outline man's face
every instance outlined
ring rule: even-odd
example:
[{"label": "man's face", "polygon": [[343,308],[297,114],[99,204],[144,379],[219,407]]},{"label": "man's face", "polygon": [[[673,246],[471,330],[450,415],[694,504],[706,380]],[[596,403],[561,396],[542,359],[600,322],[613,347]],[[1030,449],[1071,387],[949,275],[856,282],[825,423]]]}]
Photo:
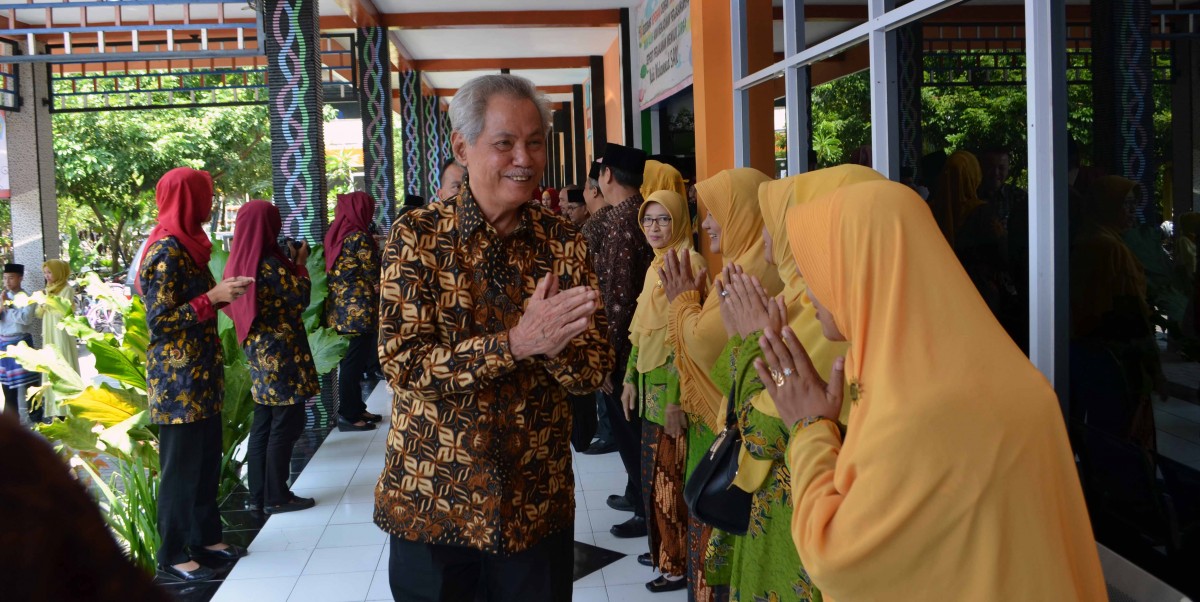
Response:
[{"label": "man's face", "polygon": [[497,94],[488,100],[483,131],[472,145],[458,131],[454,132],[452,139],[456,160],[465,166],[469,176],[473,195],[482,208],[515,209],[531,199],[546,164],[545,130],[538,107],[530,100]]},{"label": "man's face", "polygon": [[998,187],[1006,181],[1010,173],[1011,165],[1009,156],[1005,153],[985,153],[982,158],[981,164],[982,172],[982,186],[984,189],[991,190]]},{"label": "man's face", "polygon": [[565,216],[577,225],[582,225],[588,219],[589,214],[584,203],[569,202],[565,204],[564,209]]},{"label": "man's face", "polygon": [[460,191],[465,170],[456,162],[448,167],[443,174],[441,181],[441,186],[437,192],[437,196],[441,201],[458,195]]},{"label": "man's face", "polygon": [[23,275],[7,272],[3,274],[4,287],[8,290],[14,292],[20,291],[23,278]]}]

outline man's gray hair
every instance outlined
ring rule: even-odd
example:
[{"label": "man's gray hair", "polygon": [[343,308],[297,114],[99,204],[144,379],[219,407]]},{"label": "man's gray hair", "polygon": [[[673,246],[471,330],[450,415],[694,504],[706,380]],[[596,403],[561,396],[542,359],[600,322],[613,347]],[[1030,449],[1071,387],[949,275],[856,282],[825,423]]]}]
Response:
[{"label": "man's gray hair", "polygon": [[508,74],[494,74],[477,77],[469,81],[456,92],[451,103],[449,113],[453,130],[459,132],[466,140],[468,144],[474,144],[483,130],[488,102],[494,95],[505,95],[519,99],[527,99],[534,103],[540,114],[544,131],[548,134],[550,130],[551,114],[547,100],[528,79]]}]

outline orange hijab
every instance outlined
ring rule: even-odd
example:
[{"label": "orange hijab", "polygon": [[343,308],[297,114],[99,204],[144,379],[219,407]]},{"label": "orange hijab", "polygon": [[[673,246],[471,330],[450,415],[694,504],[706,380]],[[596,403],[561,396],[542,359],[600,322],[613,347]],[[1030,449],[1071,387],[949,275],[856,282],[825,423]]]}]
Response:
[{"label": "orange hijab", "polygon": [[1104,600],[1105,586],[1060,407],[1053,390],[998,324],[944,239],[926,205],[909,187],[888,181],[854,184],[787,212],[788,239],[811,294],[829,310],[850,345],[845,375],[856,395],[844,444],[836,428],[824,421],[795,432],[789,447],[794,506],[792,529],[798,552],[815,584],[833,601],[888,599],[900,590],[910,599],[979,600]]},{"label": "orange hijab", "polygon": [[[695,188],[698,197],[721,227],[721,250],[724,265],[738,264],[748,273],[758,277],[769,294],[777,294],[783,288],[777,271],[766,263],[760,239],[763,222],[757,200],[759,186],[771,178],[753,168],[737,168],[723,171],[697,184]],[[675,335],[676,365],[680,373],[681,405],[685,411],[700,417],[716,431],[726,407],[724,397],[711,380],[709,373],[728,340],[720,314],[718,290],[713,287],[703,304],[694,326],[689,329],[674,319],[670,329]]]},{"label": "orange hijab", "polygon": [[960,150],[951,154],[938,177],[937,184],[929,202],[941,231],[952,247],[956,244],[955,239],[956,233],[971,213],[984,203],[977,195],[977,190],[982,181],[982,171],[978,160],[972,153]]},{"label": "orange hijab", "polygon": [[640,189],[643,198],[647,198],[653,193],[660,190],[669,190],[677,193],[686,200],[687,192],[683,177],[677,169],[670,165],[654,160],[647,160],[644,168],[643,183]]}]

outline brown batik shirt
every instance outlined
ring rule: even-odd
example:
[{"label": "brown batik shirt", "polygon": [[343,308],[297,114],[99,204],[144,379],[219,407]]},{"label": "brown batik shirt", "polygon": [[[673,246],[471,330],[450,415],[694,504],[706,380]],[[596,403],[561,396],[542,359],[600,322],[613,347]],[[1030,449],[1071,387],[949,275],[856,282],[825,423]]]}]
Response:
[{"label": "brown batik shirt", "polygon": [[605,229],[602,246],[596,261],[597,272],[603,275],[601,287],[609,328],[609,339],[615,351],[615,356],[622,371],[617,376],[616,384],[620,383],[624,376],[623,369],[633,346],[629,339],[629,330],[646,275],[655,254],[647,241],[637,215],[644,200],[639,193],[612,207],[606,216]]},{"label": "brown batik shirt", "polygon": [[556,274],[563,290],[579,285],[597,287],[582,235],[575,226],[538,206],[523,206],[516,230],[504,237],[485,221],[468,189],[456,198],[408,211],[394,225],[384,252],[379,355],[395,396],[384,469],[376,490],[374,520],[383,530],[409,541],[469,547],[493,553],[510,554],[526,550],[550,534],[574,528],[574,484],[569,443],[572,421],[567,395],[594,391],[615,365],[607,338],[604,309],[597,310],[590,326],[553,359],[541,356],[518,361],[511,354],[508,339],[539,279],[548,273]]}]

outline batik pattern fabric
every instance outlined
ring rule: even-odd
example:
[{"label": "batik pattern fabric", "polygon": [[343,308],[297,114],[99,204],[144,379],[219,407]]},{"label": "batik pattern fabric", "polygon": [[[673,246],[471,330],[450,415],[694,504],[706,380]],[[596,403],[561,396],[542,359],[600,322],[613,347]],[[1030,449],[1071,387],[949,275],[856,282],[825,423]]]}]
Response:
[{"label": "batik pattern fabric", "polygon": [[609,339],[614,349],[618,365],[623,366],[631,351],[632,344],[629,338],[630,327],[637,305],[637,299],[643,287],[643,282],[654,256],[653,250],[647,242],[638,218],[638,213],[643,200],[639,193],[614,206],[606,218],[606,227],[601,251],[596,261],[597,269],[607,281],[601,286],[609,327]]},{"label": "batik pattern fabric", "polygon": [[376,333],[379,299],[380,254],[373,237],[365,232],[358,231],[347,235],[342,244],[342,250],[327,277],[329,293],[326,302],[326,324],[342,335]]},{"label": "batik pattern fabric", "polygon": [[667,405],[678,405],[680,394],[679,378],[673,354],[669,355],[665,364],[646,373],[640,373],[637,369],[638,348],[634,346],[626,363],[624,383],[636,386],[641,416],[655,425],[665,426]]},{"label": "batik pattern fabric", "polygon": [[683,576],[687,574],[687,550],[688,510],[683,496],[684,476],[686,461],[686,439],[674,437],[666,433],[665,429],[660,429],[651,475],[651,494],[648,525],[650,534],[651,552],[654,564],[664,575]]},{"label": "batik pattern fabric", "polygon": [[579,229],[540,207],[522,206],[514,231],[503,236],[487,223],[468,188],[459,197],[408,211],[394,224],[384,255],[380,333],[382,366],[393,389],[392,423],[383,473],[376,490],[375,524],[403,540],[466,547],[505,555],[526,550],[548,536],[574,527],[574,480],[568,446],[572,424],[568,395],[595,391],[614,367],[603,308],[599,307],[586,331],[572,340],[557,356],[515,360],[508,341],[539,281],[548,273],[558,276],[560,289],[597,285]]},{"label": "batik pattern fabric", "polygon": [[820,602],[822,596],[801,564],[791,533],[792,506],[790,473],[785,460],[791,433],[785,423],[754,408],[750,400],[764,389],[753,366],[753,359],[763,356],[758,344],[761,332],[745,337],[732,337],[712,369],[713,380],[726,396],[735,385],[735,406],[744,449],[754,458],[772,461],[770,475],[752,495],[749,529],[745,535],[722,537],[733,546],[730,561],[730,600],[748,602],[791,600]]},{"label": "batik pattern fabric", "polygon": [[154,424],[179,424],[196,422],[220,414],[223,402],[224,381],[222,347],[217,332],[215,313],[205,294],[216,285],[208,266],[198,266],[174,236],[166,236],[146,248],[140,272],[150,336],[146,364],[150,418]]},{"label": "batik pattern fabric", "polygon": [[590,257],[592,257],[600,287],[604,289],[607,285],[607,275],[603,273],[597,260],[604,248],[604,241],[607,230],[607,219],[612,210],[611,206],[606,205],[588,218],[581,229],[587,244]]},{"label": "batik pattern fabric", "polygon": [[271,406],[282,406],[305,402],[321,391],[302,315],[309,302],[311,282],[308,278],[296,274],[277,257],[265,254],[258,268],[256,289],[258,313],[243,346],[250,370],[252,397],[256,403]]}]

